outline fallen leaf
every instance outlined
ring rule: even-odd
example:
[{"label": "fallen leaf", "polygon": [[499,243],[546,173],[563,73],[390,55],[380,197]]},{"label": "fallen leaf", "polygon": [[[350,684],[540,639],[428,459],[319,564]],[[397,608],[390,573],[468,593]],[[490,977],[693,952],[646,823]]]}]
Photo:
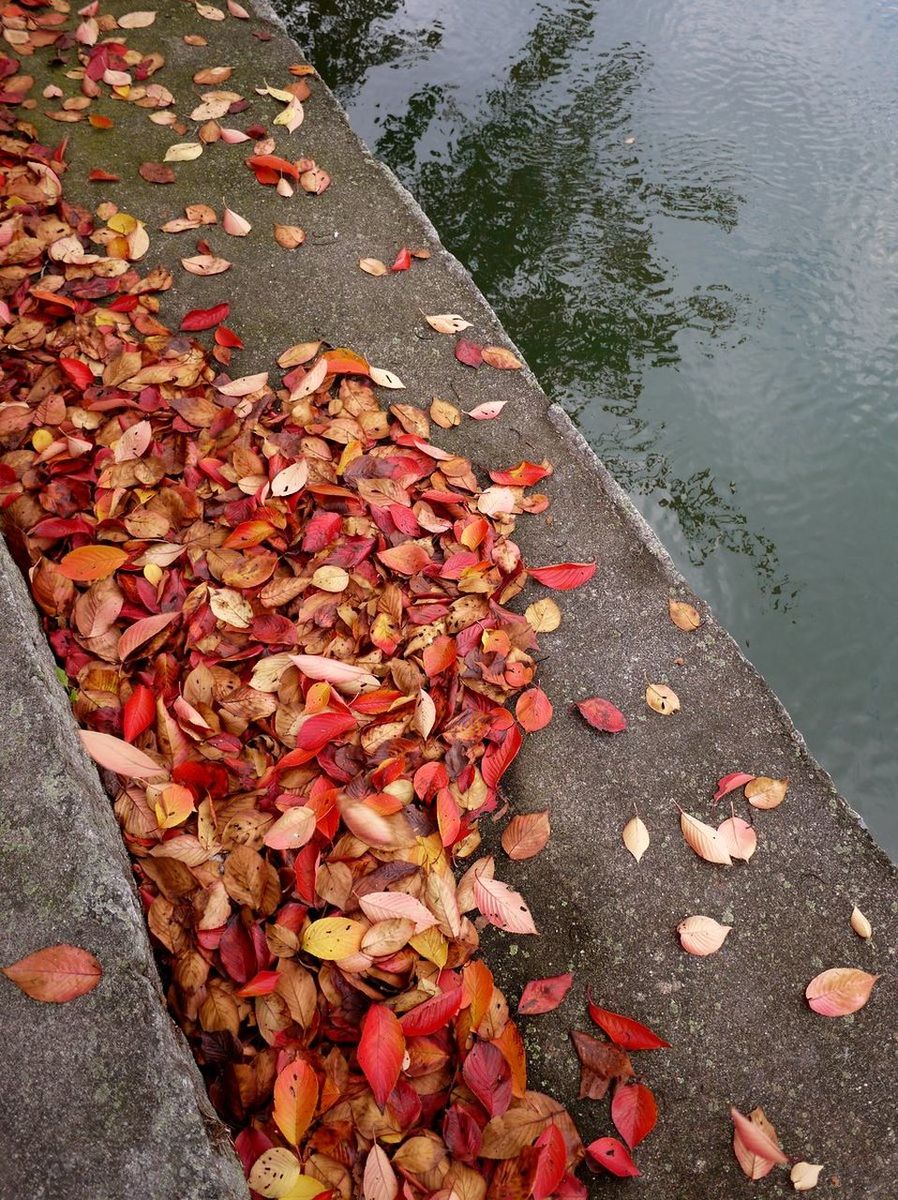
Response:
[{"label": "fallen leaf", "polygon": [[630,1082],[625,1084],[618,1084],[614,1091],[611,1107],[612,1121],[626,1144],[632,1150],[644,1140],[656,1125],[658,1117],[658,1109],[654,1095],[645,1084]]},{"label": "fallen leaf", "polygon": [[790,1173],[790,1179],[796,1191],[806,1191],[811,1190],[817,1186],[820,1174],[823,1169],[823,1164],[812,1164],[805,1161],[800,1161],[793,1166]]},{"label": "fallen leaf", "polygon": [[604,1042],[587,1034],[577,1031],[571,1031],[570,1035],[581,1067],[579,1098],[602,1099],[606,1093],[612,1080],[622,1082],[632,1077],[633,1071],[628,1055],[616,1045],[610,1042]]},{"label": "fallen leaf", "polygon": [[229,269],[232,264],[226,259],[208,254],[201,254],[195,256],[181,259],[182,265],[189,273],[200,276],[210,276],[220,274]]},{"label": "fallen leaf", "polygon": [[440,428],[449,429],[460,424],[461,414],[455,406],[444,400],[434,397],[429,410],[430,417]]},{"label": "fallen leaf", "polygon": [[666,716],[671,715],[680,710],[680,703],[676,694],[669,686],[659,683],[649,683],[646,688],[646,703],[653,711]]},{"label": "fallen leaf", "polygon": [[191,161],[197,159],[203,152],[204,147],[200,142],[194,143],[180,143],[169,146],[163,158],[163,163],[174,162]]},{"label": "fallen leaf", "polygon": [[722,865],[731,865],[732,861],[724,840],[714,828],[685,812],[681,812],[680,820],[681,830],[687,843],[699,857],[709,862]]},{"label": "fallen leaf", "polygon": [[475,876],[474,887],[475,903],[488,922],[509,933],[536,935],[537,931],[529,909],[520,894],[504,883],[487,877],[482,873]]},{"label": "fallen leaf", "polygon": [[611,1137],[603,1137],[595,1140],[586,1147],[586,1154],[591,1160],[617,1177],[638,1177],[640,1173],[627,1149],[618,1139]]},{"label": "fallen leaf", "polygon": [[239,237],[247,236],[251,231],[252,227],[249,221],[229,208],[225,206],[222,216],[222,227],[226,233],[232,236]]},{"label": "fallen leaf", "polygon": [[58,565],[59,572],[67,578],[78,582],[99,581],[110,576],[128,561],[130,555],[119,547],[103,544],[93,544],[79,547],[66,554]]},{"label": "fallen leaf", "polygon": [[517,1011],[522,1015],[538,1015],[554,1011],[563,1001],[573,982],[573,974],[567,973],[561,975],[530,981],[525,985]]},{"label": "fallen leaf", "polygon": [[650,845],[650,837],[647,827],[640,817],[636,815],[627,822],[622,833],[622,839],[626,848],[638,863]]},{"label": "fallen leaf", "polygon": [[696,956],[707,956],[717,951],[722,945],[732,927],[720,924],[712,918],[701,915],[694,915],[687,918],[678,925],[677,930],[682,947],[689,953]]},{"label": "fallen leaf", "polygon": [[851,1014],[864,1007],[879,976],[854,968],[831,968],[815,976],[806,989],[805,995],[811,1008],[817,1013],[826,1017],[839,1017]]},{"label": "fallen leaf", "polygon": [[713,797],[712,803],[716,803],[722,798],[731,792],[743,786],[753,780],[756,776],[743,772],[735,772],[724,776],[718,781],[717,788]]},{"label": "fallen leaf", "polygon": [[227,319],[230,309],[229,302],[223,302],[207,309],[195,309],[188,312],[182,320],[180,327],[181,331],[199,331],[206,330],[215,326]]},{"label": "fallen leaf", "polygon": [[363,1200],[395,1200],[399,1192],[398,1180],[388,1157],[382,1148],[375,1143],[367,1154],[362,1183],[362,1192]]},{"label": "fallen leaf", "polygon": [[390,1095],[398,1081],[405,1052],[405,1035],[397,1017],[385,1004],[373,1004],[363,1018],[357,1054],[359,1063],[371,1088],[378,1107],[383,1110]]},{"label": "fallen leaf", "polygon": [[399,390],[404,390],[405,386],[401,379],[396,375],[390,371],[373,367],[369,367],[369,374],[372,382],[379,386],[390,389]]},{"label": "fallen leaf", "polygon": [[691,632],[698,628],[702,624],[700,615],[694,606],[686,602],[670,598],[668,601],[669,615],[673,624],[682,631]]},{"label": "fallen leaf", "polygon": [[454,334],[462,331],[467,328],[471,327],[471,322],[456,314],[437,314],[435,315],[425,315],[424,319],[436,332],[444,334]]},{"label": "fallen leaf", "polygon": [[545,586],[558,590],[566,591],[576,589],[591,579],[595,573],[597,563],[569,563],[560,564],[528,569],[528,575]]},{"label": "fallen leaf", "polygon": [[483,360],[481,347],[467,339],[461,338],[455,343],[454,354],[456,359],[464,365],[477,369],[481,364]]},{"label": "fallen leaf", "polygon": [[552,632],[558,629],[561,623],[561,612],[555,601],[550,598],[545,598],[529,605],[525,611],[525,618],[536,633]]},{"label": "fallen leaf", "polygon": [[155,11],[134,11],[120,15],[117,19],[118,28],[129,29],[144,28],[148,27],[154,23],[157,15]]},{"label": "fallen leaf", "polygon": [[784,800],[788,786],[788,779],[776,779],[764,776],[757,776],[745,785],[745,796],[753,807],[764,810],[769,810],[778,807]]},{"label": "fallen leaf", "polygon": [[313,921],[305,930],[302,940],[302,951],[322,960],[341,960],[357,952],[366,931],[366,926],[357,921],[339,917],[329,917]]},{"label": "fallen leaf", "polygon": [[81,729],[79,733],[83,745],[88,754],[101,766],[123,777],[138,779],[146,779],[160,776],[166,773],[163,768],[142,751],[119,738],[103,732]]},{"label": "fallen leaf", "polygon": [[292,1196],[301,1179],[300,1165],[294,1153],[284,1147],[272,1147],[263,1151],[255,1161],[249,1172],[248,1181],[251,1189],[260,1195],[275,1200],[281,1196]]},{"label": "fallen leaf", "polygon": [[359,261],[359,266],[361,270],[370,275],[376,277],[385,275],[389,273],[389,268],[381,260],[374,258],[361,258]]},{"label": "fallen leaf", "polygon": [[511,351],[499,346],[486,346],[481,351],[481,360],[496,369],[509,370],[521,369],[523,365]]},{"label": "fallen leaf", "polygon": [[757,847],[757,836],[752,826],[741,818],[735,816],[723,821],[717,829],[717,836],[720,843],[726,850],[732,858],[749,862]]},{"label": "fallen leaf", "polygon": [[[777,1164],[773,1159],[759,1155],[747,1147],[743,1140],[738,1127],[734,1127],[733,1140],[733,1151],[744,1174],[751,1180],[757,1180],[767,1177]],[[761,1107],[756,1107],[749,1115],[750,1122],[773,1143],[779,1148],[779,1140],[775,1129]]]},{"label": "fallen leaf", "polygon": [[627,721],[624,715],[608,700],[598,697],[593,697],[576,703],[576,707],[584,718],[592,727],[604,732],[615,733],[624,732],[627,728]]},{"label": "fallen leaf", "polygon": [[144,162],[138,167],[138,172],[143,179],[149,182],[157,184],[173,184],[176,179],[175,171],[168,165],[155,162]]},{"label": "fallen leaf", "polygon": [[854,906],[850,920],[851,926],[854,932],[860,937],[865,940],[871,939],[873,935],[873,931],[871,923],[862,911],[856,906]]},{"label": "fallen leaf", "polygon": [[476,420],[491,420],[497,418],[507,403],[507,401],[490,401],[481,404],[468,411],[466,415]]},{"label": "fallen leaf", "polygon": [[273,1118],[284,1137],[291,1145],[298,1147],[312,1120],[318,1103],[319,1090],[317,1077],[312,1067],[302,1059],[297,1059],[283,1068],[278,1074],[274,1087]]},{"label": "fallen leaf", "polygon": [[515,714],[518,721],[529,734],[542,729],[550,723],[553,713],[553,708],[545,692],[540,687],[533,687],[522,693],[516,703]]},{"label": "fallen leaf", "polygon": [[670,1048],[670,1044],[656,1035],[651,1029],[634,1019],[597,1006],[588,993],[588,1008],[590,1017],[607,1035],[614,1043],[627,1050],[648,1050]]},{"label": "fallen leaf", "polygon": [[[760,1124],[746,1117],[733,1106],[730,1111],[736,1132],[743,1145],[749,1152],[766,1161],[781,1164],[787,1163],[788,1159],[777,1142]],[[764,1122],[772,1129],[765,1117]]]},{"label": "fallen leaf", "polygon": [[300,226],[274,223],[274,239],[280,247],[290,250],[297,248],[306,241],[306,233]]},{"label": "fallen leaf", "polygon": [[279,471],[271,481],[271,492],[273,496],[281,498],[291,496],[302,490],[307,485],[309,474],[308,464],[302,459]]},{"label": "fallen leaf", "polygon": [[70,944],[63,943],[38,950],[3,968],[0,971],[27,995],[33,999],[49,1003],[64,1003],[88,993],[98,985],[102,976],[102,968],[95,956],[85,949]]},{"label": "fallen leaf", "polygon": [[509,858],[515,861],[520,861],[532,858],[542,851],[549,840],[550,832],[549,816],[547,811],[515,815],[503,831],[501,839],[502,846]]}]

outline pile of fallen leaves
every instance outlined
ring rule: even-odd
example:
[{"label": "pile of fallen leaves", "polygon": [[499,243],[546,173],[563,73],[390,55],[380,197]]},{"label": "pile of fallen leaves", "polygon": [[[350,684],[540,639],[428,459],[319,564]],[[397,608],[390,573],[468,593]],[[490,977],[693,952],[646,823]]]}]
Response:
[{"label": "pile of fallen leaves", "polygon": [[[658,1121],[656,1097],[636,1076],[630,1053],[668,1047],[650,1028],[589,1001],[588,1014],[606,1038],[573,1031],[582,1098],[611,1098],[610,1117],[619,1134],[584,1145],[561,1103],[529,1089],[523,1042],[503,994],[476,950],[486,923],[513,934],[537,933],[527,906],[480,850],[479,819],[500,809],[500,782],[525,740],[552,719],[552,703],[535,681],[536,634],[556,630],[562,614],[548,596],[518,614],[508,607],[529,580],[563,592],[589,581],[595,564],[567,563],[528,569],[513,538],[517,515],[546,510],[547,497],[529,491],[552,472],[547,463],[520,462],[480,484],[469,462],[433,445],[426,413],[402,402],[383,410],[376,390],[403,384],[350,349],[306,341],[284,350],[275,372],[231,377],[231,356],[243,346],[224,302],[185,314],[176,333],[160,322],[158,294],[173,283],[166,267],[138,273],[150,239],[143,222],[105,201],[92,214],[63,196],[66,145],[44,146],[26,116],[33,80],[12,57],[0,60],[0,323],[4,339],[0,398],[0,494],[6,535],[31,584],[91,756],[117,778],[115,804],[176,1018],[186,1033],[256,1192],[267,1197],[474,1200],[575,1200],[587,1191],[573,1173],[583,1159],[620,1177],[640,1174],[630,1154]],[[152,25],[152,12],[103,17],[91,3],[70,33],[67,4],[27,0],[2,12],[5,41],[25,55],[50,46],[66,56],[80,95],[45,89],[52,120],[76,123],[104,89],[184,136],[172,93],[152,80],[165,59],[128,49],[122,31]],[[231,68],[208,67],[193,80],[213,89],[191,113],[197,135],[139,172],[159,184],[214,143],[252,143],[246,166],[281,197],[323,191],[331,179],[313,160],[281,157],[265,126],[221,126],[248,106],[224,86]],[[87,950],[65,945],[41,949],[2,970],[30,996],[61,1003],[97,987],[103,968]],[[758,837],[734,810],[717,828],[681,812],[683,840],[702,859],[719,867],[752,858]],[[821,1016],[843,1016],[864,1006],[877,977],[853,968],[830,968],[809,983],[806,1001]],[[746,1176],[758,1179],[787,1159],[762,1109],[747,1118],[733,1109],[735,1153]],[[737,771],[720,780],[714,802],[740,789],[756,811],[782,805],[789,781]],[[549,841],[549,813],[516,814],[501,835],[509,859],[533,858]],[[310,69],[298,64],[292,84],[257,89],[286,106],[273,123],[292,133],[301,125]],[[731,928],[696,914],[677,927],[684,950],[700,957],[719,951]],[[528,983],[517,1010],[527,1017],[556,1009],[574,982],[566,975]],[[512,352],[458,339],[454,357],[467,367],[520,368]],[[602,734],[623,734],[628,720],[607,699],[580,700],[580,715]],[[195,275],[220,275],[231,266],[202,240],[181,265]],[[162,227],[179,234],[219,222],[215,209],[198,202]],[[681,707],[668,684],[648,683],[645,704],[666,719]],[[623,828],[623,842],[638,863],[651,841],[638,812]],[[429,252],[402,249],[392,266],[363,258],[368,275],[406,270]],[[671,600],[669,618],[687,634],[702,622],[692,605]],[[470,326],[457,313],[424,317],[436,332],[455,336]],[[797,1190],[814,1187],[821,1167],[800,1161],[791,1172]],[[251,224],[227,208],[220,223],[228,236],[248,236]],[[304,243],[300,226],[276,224],[275,239],[288,250]],[[461,419],[453,406],[435,400],[429,416],[444,429]],[[467,415],[493,420],[503,402],[489,402]],[[870,922],[856,909],[851,926],[867,940]],[[197,3],[205,20],[226,20],[223,10]],[[209,348],[190,335],[213,330]],[[232,19],[249,15],[229,0]]]}]

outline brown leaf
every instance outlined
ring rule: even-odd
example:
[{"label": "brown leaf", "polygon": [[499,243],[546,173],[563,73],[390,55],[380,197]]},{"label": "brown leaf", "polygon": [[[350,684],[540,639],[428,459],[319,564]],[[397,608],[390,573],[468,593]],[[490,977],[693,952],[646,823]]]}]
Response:
[{"label": "brown leaf", "polygon": [[788,787],[788,779],[777,779],[764,776],[757,776],[745,785],[744,793],[749,802],[753,807],[764,810],[769,810],[778,807],[784,800]]},{"label": "brown leaf", "polygon": [[673,624],[682,631],[691,632],[699,628],[702,622],[700,615],[694,606],[686,602],[670,598],[668,602],[670,618]]},{"label": "brown leaf", "polygon": [[603,1099],[612,1081],[623,1081],[633,1076],[634,1072],[628,1055],[622,1050],[611,1042],[605,1042],[584,1033],[573,1030],[570,1034],[580,1063],[581,1071],[579,1098]]},{"label": "brown leaf", "polygon": [[158,184],[173,184],[176,179],[175,171],[166,164],[154,162],[144,162],[139,166],[138,171],[141,177],[148,182]]}]

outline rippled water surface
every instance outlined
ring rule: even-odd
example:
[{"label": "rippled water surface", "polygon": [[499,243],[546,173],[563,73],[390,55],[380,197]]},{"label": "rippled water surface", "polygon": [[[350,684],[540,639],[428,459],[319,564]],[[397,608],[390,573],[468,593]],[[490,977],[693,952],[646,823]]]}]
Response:
[{"label": "rippled water surface", "polygon": [[683,570],[770,681],[823,763],[891,852],[898,856],[898,807],[894,795],[898,742],[898,546],[896,542],[898,392],[898,0],[307,0],[278,0],[292,30],[349,109],[353,125],[419,198],[449,247],[466,263],[551,395],[562,401],[666,543]]}]

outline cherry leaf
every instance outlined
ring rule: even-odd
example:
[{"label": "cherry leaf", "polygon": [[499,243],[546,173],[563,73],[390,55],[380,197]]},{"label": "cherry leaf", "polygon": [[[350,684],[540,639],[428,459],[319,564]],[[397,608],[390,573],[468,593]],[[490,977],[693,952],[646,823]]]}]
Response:
[{"label": "cherry leaf", "polygon": [[399,1190],[398,1180],[388,1157],[382,1148],[376,1142],[369,1151],[366,1161],[362,1184],[363,1200],[396,1200]]},{"label": "cherry leaf", "polygon": [[584,718],[592,727],[604,732],[615,733],[624,732],[627,728],[627,721],[623,713],[607,700],[600,697],[594,697],[577,702],[576,707]]},{"label": "cherry leaf", "polygon": [[597,563],[578,563],[569,562],[528,569],[528,573],[531,577],[547,587],[561,591],[573,590],[581,586],[592,578],[597,568]]},{"label": "cherry leaf", "polygon": [[294,1146],[298,1146],[304,1134],[310,1125],[317,1106],[319,1090],[317,1077],[312,1067],[304,1060],[298,1058],[280,1071],[275,1082],[273,1116],[276,1124],[287,1141]]},{"label": "cherry leaf", "polygon": [[40,949],[3,968],[0,971],[27,995],[33,999],[49,1003],[64,1003],[86,994],[98,985],[102,976],[102,968],[95,956],[85,949],[65,943]]},{"label": "cherry leaf", "polygon": [[731,792],[741,787],[755,779],[754,775],[739,771],[731,773],[724,776],[719,780],[717,786],[713,799],[713,803],[716,803],[725,796]]},{"label": "cherry leaf", "polygon": [[522,1015],[539,1015],[553,1011],[561,1004],[573,983],[573,976],[570,972],[561,975],[530,981],[525,985],[517,1011]]},{"label": "cherry leaf", "polygon": [[831,1018],[844,1016],[858,1011],[865,1006],[879,977],[862,970],[853,968],[831,968],[817,975],[808,985],[805,994],[811,1008],[820,1015]]},{"label": "cherry leaf", "polygon": [[401,1025],[392,1010],[383,1004],[373,1004],[363,1017],[357,1055],[359,1064],[370,1086],[378,1107],[383,1110],[390,1095],[398,1081],[405,1052],[405,1036]]},{"label": "cherry leaf", "polygon": [[549,816],[547,811],[533,813],[519,814],[512,818],[503,831],[501,842],[503,848],[510,859],[520,861],[532,858],[542,851],[549,840],[550,832]]},{"label": "cherry leaf", "polygon": [[655,1034],[651,1029],[634,1019],[600,1007],[588,996],[588,1006],[590,1017],[607,1035],[611,1040],[621,1047],[628,1050],[647,1050],[669,1048],[670,1044]]},{"label": "cherry leaf", "polygon": [[532,935],[537,933],[530,911],[520,894],[504,883],[494,879],[487,878],[484,871],[475,875],[474,884],[475,901],[483,916],[492,924],[509,933]]},{"label": "cherry leaf", "polygon": [[677,930],[683,949],[694,956],[707,956],[718,951],[733,927],[721,924],[712,918],[701,915],[694,915],[687,918],[678,925]]},{"label": "cherry leaf", "polygon": [[658,1117],[658,1110],[654,1095],[648,1087],[640,1083],[617,1084],[612,1100],[611,1109],[612,1121],[629,1148],[634,1149],[655,1127]]},{"label": "cherry leaf", "polygon": [[732,861],[723,838],[719,837],[717,832],[714,828],[685,812],[681,812],[680,823],[685,841],[698,856],[706,861],[721,865],[731,865]]},{"label": "cherry leaf", "polygon": [[640,1173],[627,1149],[618,1139],[611,1137],[602,1137],[587,1145],[586,1150],[587,1156],[594,1162],[603,1167],[612,1174],[619,1177],[638,1177]]},{"label": "cherry leaf", "polygon": [[737,1133],[745,1148],[758,1157],[775,1163],[783,1164],[788,1162],[788,1158],[774,1139],[758,1124],[746,1117],[734,1107],[731,1107],[730,1113]]},{"label": "cherry leaf", "polygon": [[83,745],[88,754],[101,766],[123,777],[141,779],[153,778],[165,774],[165,769],[158,764],[141,750],[112,735],[92,730],[80,730],[79,734]]},{"label": "cherry leaf", "polygon": [[622,839],[626,848],[638,863],[650,845],[650,837],[647,827],[638,815],[630,819],[625,826],[622,833]]}]

